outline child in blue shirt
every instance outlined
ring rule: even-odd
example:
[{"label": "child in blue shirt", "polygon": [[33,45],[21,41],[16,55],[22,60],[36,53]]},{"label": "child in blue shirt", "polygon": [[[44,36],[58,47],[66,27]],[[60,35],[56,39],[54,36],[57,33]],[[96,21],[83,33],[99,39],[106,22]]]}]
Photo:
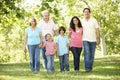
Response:
[{"label": "child in blue shirt", "polygon": [[57,37],[56,41],[58,50],[59,60],[60,66],[60,70],[61,72],[67,70],[65,71],[69,71],[69,65],[68,56],[69,44],[69,40],[67,36],[65,34],[66,30],[62,25],[59,29],[59,35]]}]

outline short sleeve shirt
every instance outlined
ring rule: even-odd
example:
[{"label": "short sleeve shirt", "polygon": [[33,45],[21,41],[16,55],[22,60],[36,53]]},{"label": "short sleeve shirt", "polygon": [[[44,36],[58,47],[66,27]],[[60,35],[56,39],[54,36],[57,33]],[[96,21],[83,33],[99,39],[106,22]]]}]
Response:
[{"label": "short sleeve shirt", "polygon": [[68,54],[68,51],[67,44],[69,44],[69,40],[67,36],[63,36],[59,35],[60,36],[57,36],[56,42],[58,45],[58,49],[59,53],[58,51],[59,55],[60,56],[66,54]]},{"label": "short sleeve shirt", "polygon": [[82,40],[83,28],[81,28],[77,31],[73,31],[73,29],[70,29],[70,35],[71,33],[70,37],[71,37],[70,43],[70,47],[76,47],[81,48],[82,46]]},{"label": "short sleeve shirt", "polygon": [[55,53],[55,42],[51,42],[45,41],[44,45],[46,49],[46,50],[45,54],[48,55],[54,55]]},{"label": "short sleeve shirt", "polygon": [[27,44],[29,45],[33,45],[40,44],[40,32],[41,32],[40,28],[36,27],[34,31],[31,31],[33,30],[29,27],[25,29],[25,33],[28,35]]},{"label": "short sleeve shirt", "polygon": [[96,20],[96,19],[91,17],[87,22],[84,18],[81,22],[82,22],[83,30],[83,41],[85,41],[96,42],[96,28],[99,28],[98,24]]},{"label": "short sleeve shirt", "polygon": [[38,25],[40,28],[42,32],[43,37],[45,37],[46,34],[49,33],[53,36],[54,31],[53,33],[53,31],[56,30],[56,26],[54,22],[52,22],[54,21],[50,19],[48,23],[47,24],[43,19],[39,21]]}]

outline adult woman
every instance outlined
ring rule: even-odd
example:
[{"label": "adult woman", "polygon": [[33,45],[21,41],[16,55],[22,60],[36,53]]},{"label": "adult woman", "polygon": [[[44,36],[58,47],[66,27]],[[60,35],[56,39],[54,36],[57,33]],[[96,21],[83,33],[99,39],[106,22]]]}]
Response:
[{"label": "adult woman", "polygon": [[70,26],[69,36],[70,38],[70,50],[72,51],[74,60],[74,69],[75,71],[79,71],[80,55],[82,50],[82,29],[83,31],[81,23],[78,17],[76,16],[75,16],[71,19]]},{"label": "adult woman", "polygon": [[25,33],[24,48],[24,52],[26,53],[27,52],[26,47],[27,44],[29,52],[30,60],[30,66],[32,71],[38,72],[40,68],[40,49],[42,46],[41,41],[42,37],[41,39],[42,34],[40,28],[36,27],[36,25],[37,23],[35,18],[31,18],[30,20],[30,24],[28,25],[31,26],[25,29]]}]

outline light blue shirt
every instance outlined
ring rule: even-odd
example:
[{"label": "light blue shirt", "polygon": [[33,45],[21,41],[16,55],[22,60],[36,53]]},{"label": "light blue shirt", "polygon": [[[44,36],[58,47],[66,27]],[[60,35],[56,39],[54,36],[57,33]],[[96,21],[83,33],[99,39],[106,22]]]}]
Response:
[{"label": "light blue shirt", "polygon": [[68,54],[68,50],[67,45],[69,42],[68,37],[67,36],[63,36],[59,35],[60,36],[57,36],[56,42],[58,45],[58,50],[59,56],[61,56],[65,54]]},{"label": "light blue shirt", "polygon": [[27,44],[29,45],[33,45],[40,44],[40,40],[41,42],[40,37],[40,32],[41,32],[40,28],[36,27],[34,31],[31,31],[33,30],[29,27],[25,29],[25,33],[28,35]]}]

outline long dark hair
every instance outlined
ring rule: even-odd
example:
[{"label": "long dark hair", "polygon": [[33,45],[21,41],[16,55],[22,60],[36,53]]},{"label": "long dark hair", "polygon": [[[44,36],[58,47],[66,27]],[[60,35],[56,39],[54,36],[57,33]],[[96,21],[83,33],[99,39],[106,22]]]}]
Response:
[{"label": "long dark hair", "polygon": [[70,24],[70,28],[72,28],[74,32],[75,30],[76,32],[75,28],[75,24],[73,23],[73,19],[76,18],[78,21],[78,26],[79,28],[83,26],[82,25],[80,19],[76,16],[72,17]]}]

